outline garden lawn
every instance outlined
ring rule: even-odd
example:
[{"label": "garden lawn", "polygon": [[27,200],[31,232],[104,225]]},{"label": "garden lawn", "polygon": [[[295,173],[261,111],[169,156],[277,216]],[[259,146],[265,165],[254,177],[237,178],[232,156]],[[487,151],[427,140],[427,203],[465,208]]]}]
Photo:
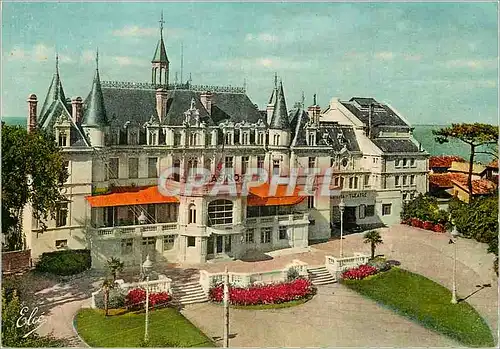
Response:
[{"label": "garden lawn", "polygon": [[426,327],[453,338],[465,346],[476,347],[494,347],[494,341],[491,331],[486,323],[473,307],[464,301],[457,304],[451,304],[451,292],[444,287],[420,275],[397,268],[393,268],[389,271],[361,280],[342,280],[343,284],[355,291],[374,300],[378,303],[386,306],[400,314],[417,321]]},{"label": "garden lawn", "polygon": [[[130,312],[124,314],[105,317],[103,311],[92,309],[83,309],[76,315],[75,326],[79,334],[86,343],[92,347],[139,347],[144,338],[145,320],[145,312],[140,313]],[[213,341],[204,334],[180,313],[176,310],[172,308],[164,308],[149,312],[149,334],[150,342],[156,347],[215,347]]]}]

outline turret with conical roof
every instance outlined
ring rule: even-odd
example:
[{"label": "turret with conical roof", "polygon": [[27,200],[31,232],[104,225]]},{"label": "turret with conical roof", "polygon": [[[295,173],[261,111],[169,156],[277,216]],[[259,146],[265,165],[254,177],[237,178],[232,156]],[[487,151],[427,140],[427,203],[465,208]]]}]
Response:
[{"label": "turret with conical roof", "polygon": [[94,146],[103,146],[107,127],[109,124],[107,118],[106,112],[99,74],[98,59],[98,51],[96,57],[96,70],[93,81],[92,88],[84,103],[84,109],[81,124],[87,136],[87,140]]},{"label": "turret with conical roof", "polygon": [[290,126],[284,93],[283,88],[281,80],[279,87],[277,91],[276,100],[271,121],[270,126],[271,129],[289,130]]},{"label": "turret with conical roof", "polygon": [[84,110],[83,117],[81,122],[82,126],[93,127],[104,127],[108,125],[103,95],[101,85],[98,66],[98,54],[97,52],[96,65],[97,63],[96,71],[94,76],[92,88],[84,104]]},{"label": "turret with conical roof", "polygon": [[156,47],[154,55],[152,61],[152,85],[163,85],[168,86],[169,74],[169,62],[166,51],[163,36],[163,26],[164,22],[163,17],[163,10],[161,14],[160,25],[160,37]]},{"label": "turret with conical roof", "polygon": [[38,122],[38,124],[42,125],[46,116],[48,111],[55,101],[60,100],[66,106],[66,99],[62,85],[59,73],[59,61],[57,53],[56,55],[56,69],[54,74],[50,85],[44,102],[40,111],[40,116]]}]

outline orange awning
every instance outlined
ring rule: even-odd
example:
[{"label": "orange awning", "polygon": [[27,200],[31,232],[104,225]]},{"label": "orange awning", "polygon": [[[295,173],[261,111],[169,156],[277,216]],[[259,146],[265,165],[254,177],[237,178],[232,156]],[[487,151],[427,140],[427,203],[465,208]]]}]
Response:
[{"label": "orange awning", "polygon": [[247,206],[268,206],[289,205],[293,205],[297,204],[301,202],[305,199],[305,196],[299,196],[300,188],[296,186],[292,194],[288,196],[287,193],[287,184],[278,185],[275,195],[270,195],[269,190],[270,186],[268,182],[257,187],[249,187],[249,194],[247,200]]},{"label": "orange awning", "polygon": [[171,203],[175,203],[179,202],[178,198],[174,196],[165,196],[160,193],[157,186],[151,186],[147,187],[137,187],[115,188],[113,193],[91,196],[87,196],[86,198],[92,207],[105,207],[120,206],[139,205],[150,204]]}]

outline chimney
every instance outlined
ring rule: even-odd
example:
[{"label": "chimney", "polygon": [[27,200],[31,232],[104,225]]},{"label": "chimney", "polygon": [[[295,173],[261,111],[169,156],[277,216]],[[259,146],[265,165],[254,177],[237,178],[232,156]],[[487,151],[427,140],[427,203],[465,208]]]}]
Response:
[{"label": "chimney", "polygon": [[161,123],[166,115],[167,103],[168,94],[167,90],[163,88],[160,88],[156,90],[156,107],[157,113],[160,121]]},{"label": "chimney", "polygon": [[82,119],[83,113],[82,114],[83,108],[82,109],[83,104],[83,101],[81,97],[75,97],[71,100],[72,110],[72,118],[75,123],[76,124],[80,124]]},{"label": "chimney", "polygon": [[31,132],[36,129],[37,125],[37,96],[34,94],[30,94],[27,101],[29,105],[29,112],[27,122],[27,132]]},{"label": "chimney", "polygon": [[210,91],[206,91],[208,92],[205,92],[200,95],[200,99],[202,104],[205,108],[210,116],[211,112],[212,102],[212,94]]},{"label": "chimney", "polygon": [[372,118],[374,107],[373,103],[371,103],[369,108],[368,127],[368,138],[371,138],[372,136]]}]

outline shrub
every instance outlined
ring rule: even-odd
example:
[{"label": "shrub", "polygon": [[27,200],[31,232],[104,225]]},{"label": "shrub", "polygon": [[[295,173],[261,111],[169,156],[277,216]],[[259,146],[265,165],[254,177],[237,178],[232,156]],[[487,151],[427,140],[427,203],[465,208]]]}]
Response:
[{"label": "shrub", "polygon": [[[300,278],[293,281],[275,284],[252,286],[248,288],[230,288],[229,295],[230,304],[235,305],[247,305],[270,304],[274,304],[283,303],[304,298],[311,295],[316,291],[310,280]],[[223,302],[223,286],[217,286],[209,290],[209,299],[214,302]]]},{"label": "shrub", "polygon": [[360,280],[365,278],[371,275],[375,275],[378,272],[376,268],[372,266],[368,265],[360,265],[359,267],[353,268],[346,271],[341,274],[341,278],[343,279],[354,280]]},{"label": "shrub", "polygon": [[428,230],[432,230],[434,228],[434,224],[430,221],[425,221],[424,223],[423,221],[422,228]]},{"label": "shrub", "polygon": [[[109,291],[108,309],[117,309],[125,307],[125,295],[120,289],[116,288],[111,288]],[[105,309],[104,302],[104,291],[102,290],[97,294],[95,296],[95,303],[97,308],[101,309]]]},{"label": "shrub", "polygon": [[[140,288],[136,288],[129,291],[125,299],[125,307],[132,309],[137,309],[143,307],[145,303],[146,299],[146,291]],[[149,293],[149,304],[152,309],[159,307],[167,305],[171,301],[172,297],[166,292],[159,292],[155,293]]]},{"label": "shrub", "polygon": [[297,269],[292,267],[293,268],[288,269],[287,272],[287,281],[291,282],[299,278],[300,277],[299,273]]},{"label": "shrub", "polygon": [[389,270],[391,267],[392,266],[385,261],[386,260],[380,259],[373,259],[368,262],[367,265],[374,267],[378,270],[377,271],[381,272]]},{"label": "shrub", "polygon": [[43,253],[39,261],[36,265],[36,270],[62,276],[66,276],[78,274],[91,268],[91,259],[90,250],[84,249],[80,250],[67,250]]}]

